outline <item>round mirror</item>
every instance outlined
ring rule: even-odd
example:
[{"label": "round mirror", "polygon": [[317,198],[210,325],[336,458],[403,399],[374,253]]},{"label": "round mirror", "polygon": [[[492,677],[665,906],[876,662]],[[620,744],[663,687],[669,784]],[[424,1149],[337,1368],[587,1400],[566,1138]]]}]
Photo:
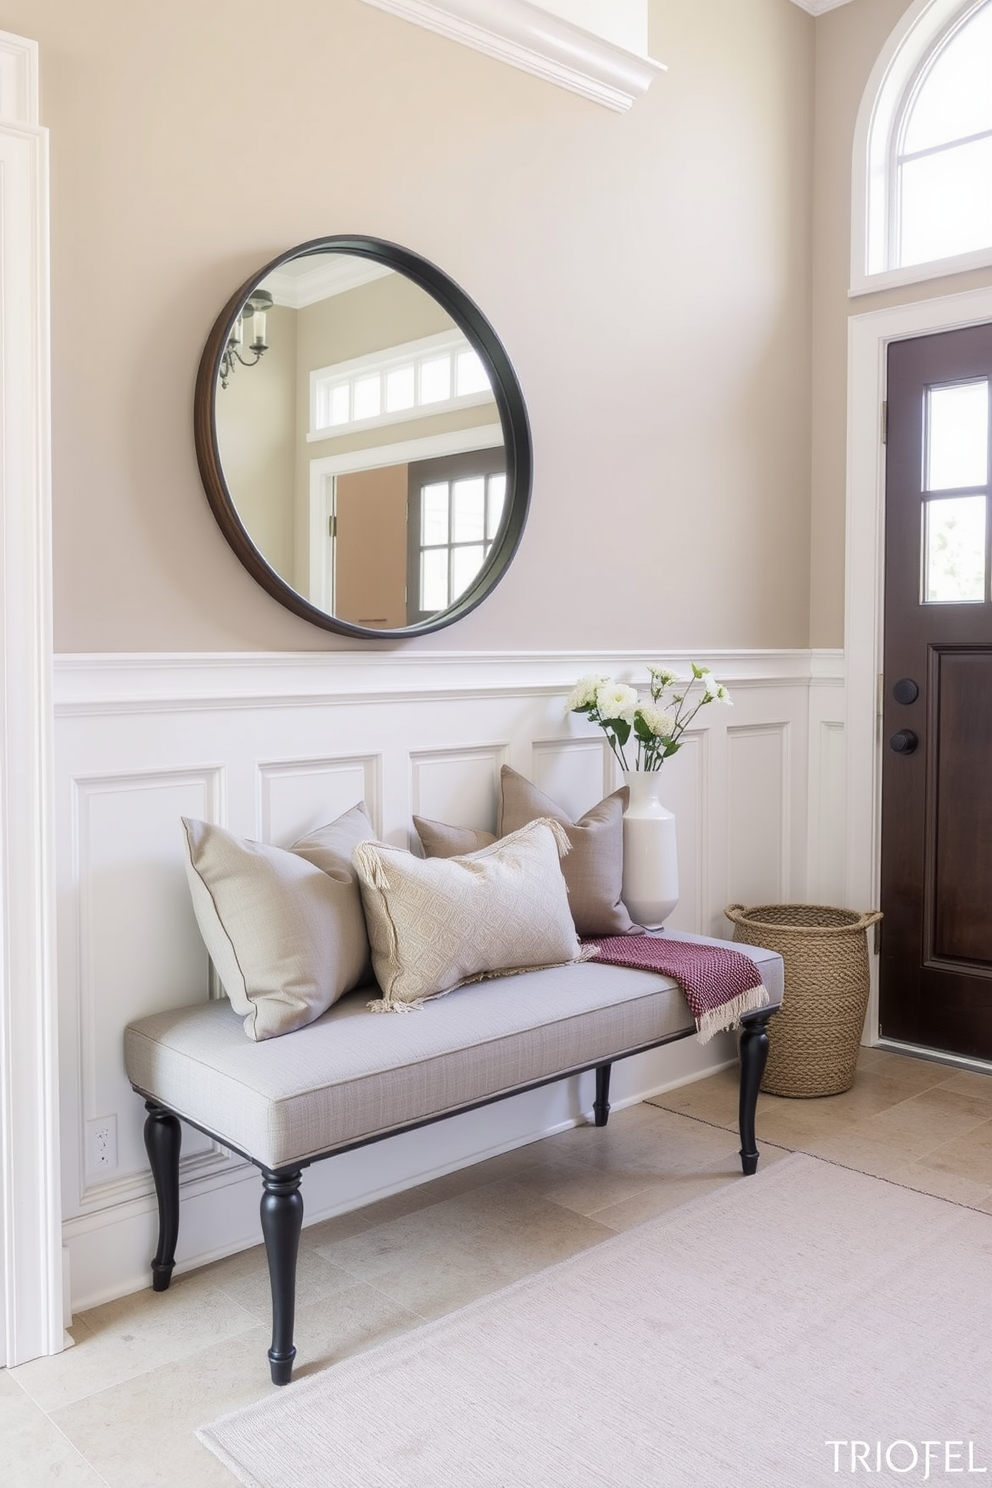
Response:
[{"label": "round mirror", "polygon": [[505,351],[479,308],[441,271],[410,251],[372,238],[339,236],[316,240],[284,253],[241,287],[224,308],[210,333],[197,374],[194,415],[196,453],[205,490],[218,523],[242,563],[271,595],[299,615],[327,629],[354,636],[397,637],[437,630],[473,610],[502,577],[520,539],[530,498],[531,444],[524,400]]}]

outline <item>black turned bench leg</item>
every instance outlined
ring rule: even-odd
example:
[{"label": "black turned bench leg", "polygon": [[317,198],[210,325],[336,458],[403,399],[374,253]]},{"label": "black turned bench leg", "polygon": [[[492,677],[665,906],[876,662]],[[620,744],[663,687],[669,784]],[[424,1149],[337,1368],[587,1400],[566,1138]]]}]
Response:
[{"label": "black turned bench leg", "polygon": [[757,1098],[768,1055],[768,1022],[777,1008],[746,1016],[743,1020],[739,1046],[740,1076],[739,1127],[741,1142],[740,1155],[744,1176],[756,1173],[759,1156],[755,1136],[755,1118]]},{"label": "black turned bench leg", "polygon": [[596,1090],[593,1109],[594,1113],[594,1122],[596,1127],[606,1127],[610,1110],[609,1095],[610,1081],[612,1065],[608,1063],[595,1067]]},{"label": "black turned bench leg", "polygon": [[146,1101],[147,1116],[144,1127],[144,1141],[155,1185],[159,1214],[159,1232],[158,1247],[151,1266],[153,1291],[160,1292],[168,1289],[174,1266],[179,1227],[179,1167],[181,1144],[181,1123],[174,1114],[150,1101]]},{"label": "black turned bench leg", "polygon": [[266,1248],[271,1290],[273,1327],[271,1348],[268,1352],[272,1382],[278,1386],[290,1383],[296,1351],[294,1344],[296,1273],[299,1244],[303,1218],[303,1201],[300,1193],[301,1171],[278,1174],[263,1170],[263,1194],[260,1207],[262,1230]]}]

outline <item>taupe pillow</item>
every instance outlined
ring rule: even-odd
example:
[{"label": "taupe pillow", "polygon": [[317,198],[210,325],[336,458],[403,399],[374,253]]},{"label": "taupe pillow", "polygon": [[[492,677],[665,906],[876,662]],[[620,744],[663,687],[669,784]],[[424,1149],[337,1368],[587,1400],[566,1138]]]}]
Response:
[{"label": "taupe pillow", "polygon": [[426,859],[379,842],[364,842],[355,851],[354,864],[360,880],[376,978],[384,996],[381,1006],[400,1010],[489,974],[501,974],[575,961],[581,957],[558,856],[569,848],[560,827],[552,821],[535,821],[500,841],[469,855]]},{"label": "taupe pillow", "polygon": [[[203,940],[234,1010],[243,1016],[247,1037],[259,1041],[286,1033],[317,1019],[341,995],[367,977],[369,950],[359,893],[351,868],[319,867],[303,854],[240,838],[214,824],[183,818],[187,874],[194,910]],[[320,831],[303,840],[307,851],[312,850]],[[333,833],[334,824],[321,832]]]},{"label": "taupe pillow", "polygon": [[501,798],[498,821],[499,835],[515,830],[539,816],[556,820],[564,827],[571,849],[562,862],[562,870],[569,892],[569,902],[577,931],[581,937],[624,935],[637,930],[621,898],[623,870],[623,813],[630,795],[626,787],[620,788],[583,815],[578,821],[572,821],[560,807],[518,772],[504,765],[501,771]]},{"label": "taupe pillow", "polygon": [[487,831],[453,826],[414,815],[413,822],[427,858],[445,858],[475,852],[496,842],[496,835]]}]

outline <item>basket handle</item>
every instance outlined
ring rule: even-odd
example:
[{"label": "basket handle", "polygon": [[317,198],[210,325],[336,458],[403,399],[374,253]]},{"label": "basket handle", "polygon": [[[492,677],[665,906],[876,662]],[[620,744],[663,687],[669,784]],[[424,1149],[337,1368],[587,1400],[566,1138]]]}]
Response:
[{"label": "basket handle", "polygon": [[[853,931],[866,930],[882,918],[882,911],[875,910],[863,913],[856,923],[847,928]],[[735,903],[725,907],[724,916],[733,923],[739,923],[747,909],[745,905]]]}]

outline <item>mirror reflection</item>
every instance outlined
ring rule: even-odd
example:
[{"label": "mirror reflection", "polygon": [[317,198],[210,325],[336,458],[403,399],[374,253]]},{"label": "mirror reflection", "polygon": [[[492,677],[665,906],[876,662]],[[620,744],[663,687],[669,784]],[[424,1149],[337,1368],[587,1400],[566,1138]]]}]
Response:
[{"label": "mirror reflection", "polygon": [[219,360],[213,395],[216,447],[225,484],[247,535],[272,570],[311,605],[344,623],[372,631],[400,631],[448,611],[471,586],[501,538],[507,499],[507,461],[500,415],[486,364],[463,331],[431,295],[385,263],[337,251],[308,253],[282,262],[255,286],[240,309]]}]

